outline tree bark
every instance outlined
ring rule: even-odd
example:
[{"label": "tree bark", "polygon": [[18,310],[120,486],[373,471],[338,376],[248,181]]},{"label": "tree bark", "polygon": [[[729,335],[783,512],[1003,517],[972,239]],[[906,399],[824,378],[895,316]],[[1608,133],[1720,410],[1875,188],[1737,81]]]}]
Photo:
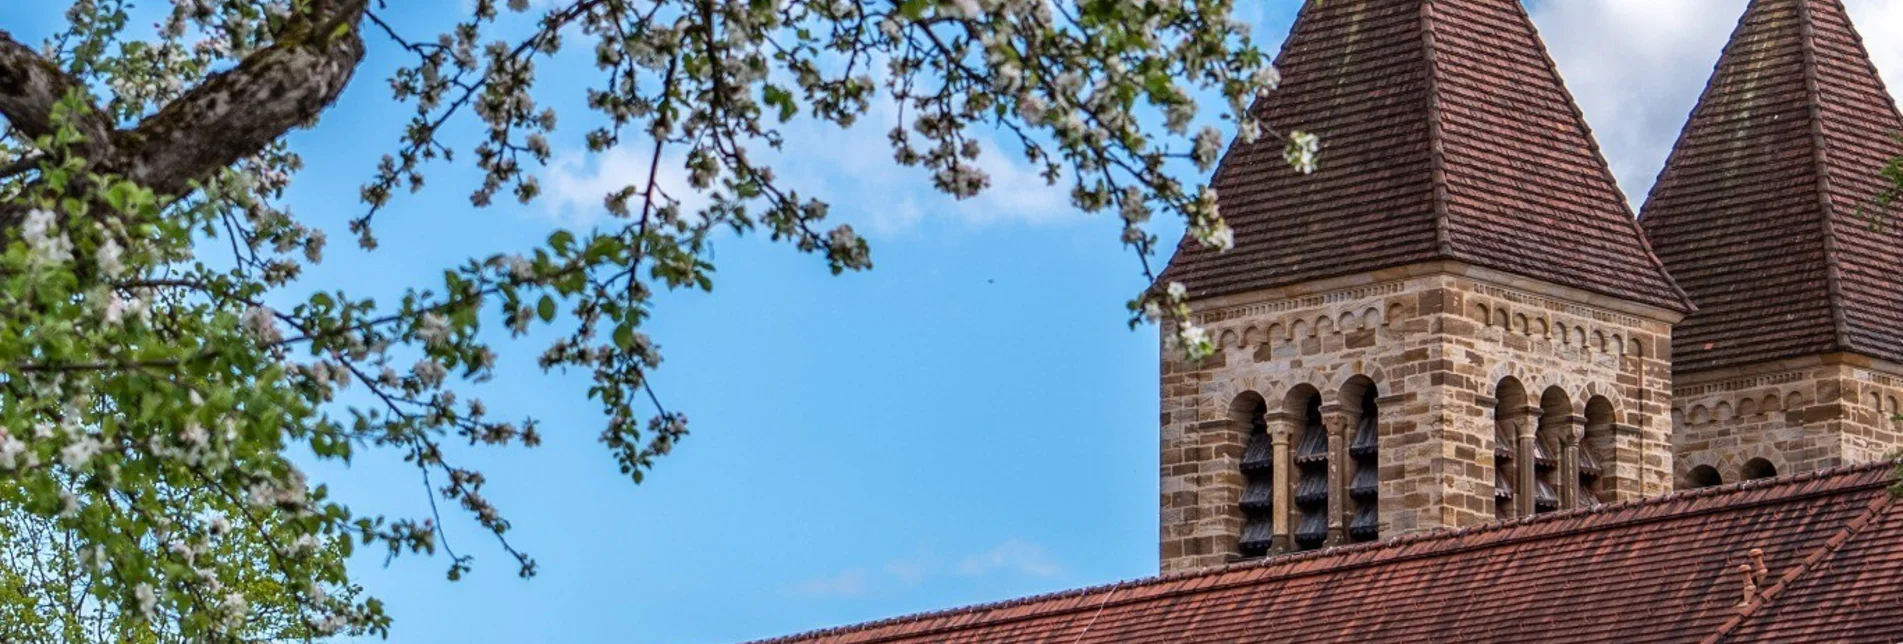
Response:
[{"label": "tree bark", "polygon": [[[314,0],[299,14],[290,17],[273,45],[249,54],[232,69],[216,73],[131,128],[115,129],[96,108],[93,120],[80,125],[89,142],[83,151],[94,170],[123,177],[164,195],[179,196],[190,190],[193,182],[208,179],[223,168],[261,151],[296,126],[312,123],[344,90],[365,53],[359,27],[369,0]],[[0,30],[0,115],[27,137],[54,132],[53,108],[64,95],[83,85],[36,52]]]}]

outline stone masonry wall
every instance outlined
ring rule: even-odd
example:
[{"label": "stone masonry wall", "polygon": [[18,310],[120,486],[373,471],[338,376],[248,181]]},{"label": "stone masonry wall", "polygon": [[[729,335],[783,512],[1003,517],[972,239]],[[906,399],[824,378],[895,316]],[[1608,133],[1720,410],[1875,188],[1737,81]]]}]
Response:
[{"label": "stone masonry wall", "polygon": [[[1165,573],[1221,565],[1237,559],[1244,520],[1239,503],[1246,482],[1239,465],[1249,438],[1248,416],[1235,402],[1258,394],[1272,412],[1271,431],[1297,430],[1282,412],[1301,414],[1289,401],[1291,391],[1306,384],[1321,392],[1325,423],[1331,432],[1343,432],[1358,419],[1358,407],[1342,393],[1371,381],[1378,395],[1380,537],[1494,521],[1494,388],[1504,377],[1518,378],[1535,400],[1552,386],[1562,390],[1578,415],[1594,396],[1610,401],[1616,422],[1600,429],[1594,453],[1606,471],[1599,497],[1608,502],[1664,493],[1671,488],[1669,321],[1670,314],[1555,286],[1457,265],[1434,263],[1196,303],[1196,321],[1221,343],[1218,354],[1198,364],[1187,364],[1168,346],[1162,352],[1161,485],[1161,562]],[[1331,512],[1331,542],[1340,540],[1344,512]],[[1288,494],[1278,494],[1275,512],[1289,512]]]},{"label": "stone masonry wall", "polygon": [[1878,461],[1903,445],[1903,428],[1894,420],[1899,413],[1898,400],[1903,398],[1903,366],[1847,354],[1831,355],[1681,375],[1674,392],[1676,479],[1680,488],[1691,487],[1690,471],[1699,466],[1713,466],[1725,484],[1743,479],[1744,464],[1759,457],[1769,461],[1780,475],[1796,474],[1849,464]]}]

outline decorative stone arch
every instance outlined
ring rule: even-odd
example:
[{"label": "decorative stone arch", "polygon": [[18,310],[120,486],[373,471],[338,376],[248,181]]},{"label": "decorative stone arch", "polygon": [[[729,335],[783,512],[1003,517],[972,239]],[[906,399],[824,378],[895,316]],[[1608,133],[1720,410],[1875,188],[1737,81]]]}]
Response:
[{"label": "decorative stone arch", "polygon": [[1678,481],[1677,489],[1693,489],[1697,487],[1692,477],[1693,472],[1702,468],[1708,469],[1715,473],[1719,474],[1719,483],[1724,484],[1723,476],[1724,469],[1722,458],[1715,453],[1710,451],[1700,451],[1677,458],[1675,462],[1675,477]]},{"label": "decorative stone arch", "polygon": [[1241,342],[1245,348],[1248,347],[1258,346],[1267,342],[1267,338],[1259,327],[1252,325],[1245,328],[1242,334]]},{"label": "decorative stone arch", "polygon": [[1353,311],[1344,311],[1338,316],[1335,329],[1339,332],[1347,332],[1355,330],[1359,330],[1361,324],[1359,319]]},{"label": "decorative stone arch", "polygon": [[[1509,373],[1505,373],[1488,379],[1493,385],[1492,394],[1495,405],[1490,414],[1494,430],[1490,440],[1483,440],[1483,444],[1491,444],[1494,464],[1494,496],[1496,519],[1506,519],[1531,514],[1532,506],[1530,443],[1520,440],[1523,429],[1530,420],[1526,415],[1529,408],[1528,390],[1522,380]],[[1495,372],[1511,372],[1504,366],[1497,367]]]},{"label": "decorative stone arch", "polygon": [[1784,397],[1782,408],[1787,412],[1794,411],[1799,411],[1810,404],[1811,398],[1801,391],[1797,390],[1787,391]]},{"label": "decorative stone arch", "polygon": [[[1266,398],[1255,390],[1247,390],[1233,396],[1229,408],[1228,435],[1218,450],[1219,463],[1228,461],[1227,453],[1232,452],[1236,455],[1230,471],[1240,474],[1242,487],[1237,491],[1235,502],[1226,502],[1213,510],[1223,522],[1244,526],[1234,543],[1224,545],[1225,550],[1247,555],[1264,554],[1273,541],[1274,501],[1275,492],[1273,468],[1277,462],[1272,456],[1275,428],[1269,427],[1268,418],[1274,409]],[[1230,439],[1243,447],[1239,451],[1227,444]],[[1223,539],[1233,538],[1224,534]]]},{"label": "decorative stone arch", "polygon": [[[1732,452],[1730,456],[1734,469],[1727,474],[1737,477],[1733,480],[1743,481],[1761,477],[1753,477],[1746,474],[1762,463],[1771,467],[1770,475],[1775,476],[1790,473],[1789,466],[1784,454],[1770,446],[1760,443]],[[1721,465],[1717,468],[1723,473],[1727,468]]]},{"label": "decorative stone arch", "polygon": [[1265,343],[1286,343],[1291,341],[1288,329],[1283,325],[1279,323],[1273,323],[1267,329],[1265,333]]},{"label": "decorative stone arch", "polygon": [[1487,304],[1479,302],[1475,302],[1471,308],[1470,317],[1484,327],[1492,324],[1491,309]]},{"label": "decorative stone arch", "polygon": [[1364,330],[1378,328],[1384,324],[1380,310],[1374,307],[1369,307],[1363,312],[1361,323]]},{"label": "decorative stone arch", "polygon": [[1403,318],[1405,309],[1403,304],[1399,303],[1391,303],[1386,308],[1383,314],[1382,325],[1389,326]]},{"label": "decorative stone arch", "polygon": [[1603,353],[1608,350],[1608,337],[1602,330],[1594,330],[1592,334],[1592,344],[1591,349]]},{"label": "decorative stone arch", "polygon": [[1712,421],[1721,423],[1730,420],[1735,419],[1737,416],[1731,404],[1727,401],[1720,401],[1712,408]]},{"label": "decorative stone arch", "polygon": [[1338,332],[1339,330],[1334,328],[1333,318],[1327,314],[1323,314],[1316,317],[1311,330],[1311,337],[1316,337],[1328,335]]},{"label": "decorative stone arch", "polygon": [[[1219,406],[1215,409],[1222,415],[1214,417],[1199,413],[1200,420],[1209,421],[1227,418],[1228,406],[1222,406],[1250,393],[1265,391],[1280,391],[1278,383],[1271,379],[1259,376],[1244,375],[1233,378],[1227,378],[1219,380],[1207,400],[1209,405],[1202,405],[1203,409],[1209,410],[1212,405]],[[1275,399],[1256,394],[1263,397],[1274,407]]]},{"label": "decorative stone arch", "polygon": [[1573,343],[1569,332],[1569,328],[1563,321],[1555,320],[1552,325],[1552,334],[1555,340],[1564,346],[1569,346]]},{"label": "decorative stone arch", "polygon": [[[1591,404],[1591,399],[1595,397],[1605,398],[1614,411],[1614,422],[1619,424],[1632,425],[1638,425],[1628,416],[1636,411],[1635,405],[1630,405],[1618,387],[1595,381],[1586,383],[1582,386],[1578,395],[1575,399],[1583,410]],[[1675,408],[1674,411],[1683,411]]]},{"label": "decorative stone arch", "polygon": [[[1331,509],[1339,507],[1330,472],[1337,467],[1327,437],[1327,428],[1321,424],[1321,407],[1328,405],[1328,399],[1316,385],[1304,382],[1290,387],[1282,402],[1283,408],[1291,417],[1295,425],[1291,442],[1293,467],[1288,478],[1290,503],[1284,516],[1291,520],[1290,542],[1298,548],[1308,549],[1321,547],[1329,536]],[[1304,490],[1317,490],[1314,495]]]},{"label": "decorative stone arch", "polygon": [[1758,403],[1755,398],[1747,397],[1741,400],[1736,408],[1736,414],[1738,418],[1756,417],[1759,413]]},{"label": "decorative stone arch", "polygon": [[1780,398],[1775,394],[1768,394],[1764,396],[1759,405],[1760,412],[1767,414],[1776,411],[1780,411],[1782,408]]},{"label": "decorative stone arch", "polygon": [[1510,331],[1524,335],[1530,334],[1528,318],[1524,313],[1514,314],[1513,321],[1513,326]]},{"label": "decorative stone arch", "polygon": [[1574,337],[1572,344],[1583,350],[1587,349],[1587,335],[1585,326],[1576,326],[1573,330]]},{"label": "decorative stone arch", "polygon": [[1229,423],[1228,430],[1238,436],[1240,443],[1245,444],[1261,420],[1261,415],[1273,411],[1265,397],[1251,388],[1230,396],[1227,412]]},{"label": "decorative stone arch", "polygon": [[1510,330],[1510,314],[1506,306],[1500,306],[1494,309],[1494,325],[1504,330]]},{"label": "decorative stone arch", "polygon": [[1588,398],[1583,408],[1584,425],[1574,462],[1572,482],[1576,482],[1578,487],[1576,507],[1589,507],[1599,504],[1609,490],[1636,489],[1642,485],[1640,481],[1630,480],[1630,475],[1618,467],[1618,428],[1621,408],[1608,396],[1594,394]]},{"label": "decorative stone arch", "polygon": [[1380,531],[1379,500],[1381,483],[1379,456],[1382,416],[1379,401],[1382,391],[1374,378],[1369,375],[1355,374],[1346,378],[1338,391],[1339,408],[1350,422],[1338,439],[1346,441],[1345,448],[1336,453],[1347,457],[1337,468],[1341,475],[1337,492],[1344,494],[1341,506],[1341,520],[1350,541],[1362,542],[1378,540]]},{"label": "decorative stone arch", "polygon": [[1220,333],[1217,346],[1219,349],[1242,348],[1241,336],[1235,329],[1225,329]]},{"label": "decorative stone arch", "polygon": [[1688,425],[1701,425],[1710,421],[1711,417],[1710,412],[1703,404],[1698,405],[1694,405],[1686,414]]},{"label": "decorative stone arch", "polygon": [[1289,339],[1291,342],[1306,338],[1314,337],[1307,321],[1300,319],[1296,319],[1291,324],[1289,328]]},{"label": "decorative stone arch", "polygon": [[1533,320],[1530,332],[1531,334],[1541,338],[1550,338],[1551,333],[1551,329],[1547,319],[1543,316],[1539,316]]}]

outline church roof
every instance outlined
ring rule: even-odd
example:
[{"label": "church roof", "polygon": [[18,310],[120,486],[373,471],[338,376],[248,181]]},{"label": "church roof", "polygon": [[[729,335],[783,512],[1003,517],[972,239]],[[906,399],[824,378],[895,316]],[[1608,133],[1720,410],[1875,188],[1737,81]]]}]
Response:
[{"label": "church roof", "polygon": [[1674,368],[1682,372],[1845,350],[1903,362],[1903,256],[1903,230],[1873,199],[1887,187],[1880,174],[1888,159],[1903,151],[1894,138],[1903,124],[1840,0],[1753,0],[1737,27],[1645,207],[1641,221],[1659,255],[1700,309],[1674,328]]},{"label": "church roof", "polygon": [[1356,0],[1305,3],[1278,60],[1284,83],[1256,106],[1257,113],[1275,128],[1310,130],[1323,140],[1319,171],[1299,176],[1284,164],[1279,141],[1233,145],[1212,181],[1224,216],[1236,232],[1236,248],[1223,254],[1201,248],[1192,238],[1181,243],[1162,279],[1182,282],[1198,297],[1222,295],[1433,260],[1455,260],[1682,312],[1691,308],[1649,248],[1583,120],[1519,0]]},{"label": "church roof", "polygon": [[[1075,644],[1279,641],[1517,641],[1636,642],[1893,641],[1903,624],[1903,514],[1887,490],[1894,465],[1879,463],[1693,491],[1455,531],[1443,531],[1214,569],[882,621],[771,640],[775,643],[949,643],[1056,642]],[[1737,570],[1760,548],[1766,569],[1754,601],[1743,604],[1745,575]]]}]

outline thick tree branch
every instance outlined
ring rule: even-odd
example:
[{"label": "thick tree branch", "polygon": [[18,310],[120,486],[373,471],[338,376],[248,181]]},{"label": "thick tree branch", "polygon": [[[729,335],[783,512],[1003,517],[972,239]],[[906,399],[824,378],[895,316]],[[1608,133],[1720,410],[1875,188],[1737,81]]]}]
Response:
[{"label": "thick tree branch", "polygon": [[[26,138],[31,139],[50,134],[58,130],[54,120],[55,106],[70,93],[87,96],[80,83],[63,72],[51,61],[43,57],[32,48],[14,40],[9,32],[0,29],[0,114]],[[108,141],[111,125],[96,107],[74,123],[94,146]]]},{"label": "thick tree branch", "polygon": [[365,53],[359,27],[369,0],[324,0],[291,21],[274,45],[248,55],[236,68],[216,74],[115,139],[116,153],[105,169],[163,194],[181,194],[194,180],[203,180],[218,170],[258,152],[295,127],[313,122],[343,91]]}]

